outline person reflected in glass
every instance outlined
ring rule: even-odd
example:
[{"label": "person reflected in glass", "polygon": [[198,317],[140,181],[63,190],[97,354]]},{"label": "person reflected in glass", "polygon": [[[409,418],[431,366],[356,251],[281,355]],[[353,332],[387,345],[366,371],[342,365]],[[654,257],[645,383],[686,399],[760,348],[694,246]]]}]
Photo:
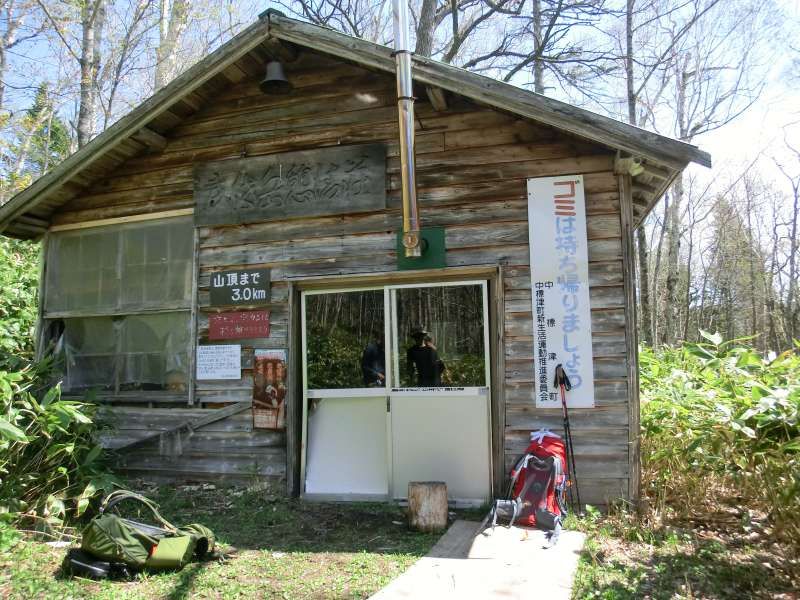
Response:
[{"label": "person reflected in glass", "polygon": [[361,362],[363,382],[366,387],[383,387],[385,384],[385,355],[383,334],[375,330],[371,336],[371,340],[364,349]]},{"label": "person reflected in glass", "polygon": [[437,376],[435,385],[438,386],[446,385],[447,379],[449,379],[446,364],[441,358],[438,358],[438,351],[430,334],[426,334],[424,338],[424,345],[437,352],[437,359],[436,364],[437,372]]},{"label": "person reflected in glass", "polygon": [[[407,351],[407,367],[410,378],[413,382],[416,374],[416,386],[421,387],[436,387],[441,385],[441,377],[440,362],[437,351],[428,332],[422,326],[412,329],[411,336],[413,344]],[[430,341],[426,343],[426,335]]]}]

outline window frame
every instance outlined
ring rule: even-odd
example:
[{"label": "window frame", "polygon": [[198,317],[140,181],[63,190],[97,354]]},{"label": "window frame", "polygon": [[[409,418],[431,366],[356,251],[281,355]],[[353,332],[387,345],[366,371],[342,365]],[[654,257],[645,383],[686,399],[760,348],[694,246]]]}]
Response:
[{"label": "window frame", "polygon": [[[154,212],[149,218],[133,221],[86,223],[68,230],[51,229],[45,236],[40,277],[39,323],[37,336],[40,359],[48,341],[45,337],[51,323],[71,319],[87,319],[101,317],[115,317],[122,318],[160,314],[181,314],[186,316],[186,353],[187,359],[186,390],[178,392],[167,390],[121,390],[121,369],[116,366],[109,387],[114,389],[88,388],[64,391],[65,396],[84,396],[90,391],[100,401],[150,401],[194,403],[195,391],[195,357],[194,348],[197,335],[198,269],[198,235],[191,215],[179,215],[161,216]],[[132,303],[123,303],[124,290],[119,288],[117,308],[97,308],[47,311],[47,297],[52,288],[48,272],[56,263],[52,258],[57,250],[52,238],[61,234],[76,235],[75,230],[91,229],[117,232],[117,277],[121,276],[124,258],[125,236],[122,231],[165,223],[172,221],[184,221],[189,233],[190,253],[188,259],[189,264],[188,299],[177,301],[170,300],[157,304],[152,302]],[[115,337],[113,354],[97,352],[98,356],[113,356],[115,361],[124,359],[123,343],[121,330]],[[61,335],[66,336],[66,328]]]}]

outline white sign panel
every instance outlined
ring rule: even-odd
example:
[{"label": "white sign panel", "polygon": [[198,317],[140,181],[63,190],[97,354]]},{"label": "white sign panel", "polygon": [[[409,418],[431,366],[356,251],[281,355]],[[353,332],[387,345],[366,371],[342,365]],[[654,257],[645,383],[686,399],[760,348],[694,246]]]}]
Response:
[{"label": "white sign panel", "polygon": [[555,367],[561,363],[572,384],[572,389],[566,393],[568,407],[583,408],[594,406],[594,392],[588,269],[588,256],[583,178],[579,175],[528,179],[528,209],[534,344],[536,408],[555,408],[561,406],[560,391],[554,387]]},{"label": "white sign panel", "polygon": [[197,357],[196,376],[197,380],[241,379],[241,345],[200,345],[197,349]]}]

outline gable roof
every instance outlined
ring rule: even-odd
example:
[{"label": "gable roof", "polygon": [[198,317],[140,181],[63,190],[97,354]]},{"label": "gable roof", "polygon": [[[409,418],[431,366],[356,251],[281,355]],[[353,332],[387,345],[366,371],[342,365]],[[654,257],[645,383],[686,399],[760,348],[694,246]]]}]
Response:
[{"label": "gable roof", "polygon": [[[394,74],[395,66],[391,48],[353,37],[330,29],[289,18],[276,11],[268,10],[256,22],[200,61],[58,165],[0,207],[0,232],[11,237],[37,238],[47,230],[50,216],[57,208],[81,192],[89,182],[138,153],[165,142],[162,134],[183,117],[199,108],[197,98],[204,99],[243,75],[236,65],[250,53],[263,54],[264,46],[278,40],[324,53],[376,70]],[[646,168],[634,180],[637,223],[664,192],[677,174],[691,162],[710,167],[710,155],[694,146],[632,126],[578,107],[428,58],[414,56],[412,71],[414,82],[454,93],[491,107],[559,129],[641,160]]]}]

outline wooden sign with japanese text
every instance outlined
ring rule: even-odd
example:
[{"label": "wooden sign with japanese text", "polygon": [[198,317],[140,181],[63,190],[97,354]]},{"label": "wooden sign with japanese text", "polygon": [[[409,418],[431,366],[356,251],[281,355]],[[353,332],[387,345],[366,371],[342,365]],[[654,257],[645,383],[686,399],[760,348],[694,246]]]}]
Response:
[{"label": "wooden sign with japanese text", "polygon": [[246,269],[244,270],[235,270],[212,273],[210,279],[210,306],[239,305],[257,305],[269,303],[270,299],[270,269]]},{"label": "wooden sign with japanese text", "polygon": [[194,170],[195,224],[200,226],[237,224],[285,219],[291,217],[321,216],[384,209],[386,205],[386,148],[381,144],[334,147],[225,161],[197,165]]},{"label": "wooden sign with japanese text", "polygon": [[209,340],[267,338],[270,334],[270,311],[239,311],[219,313],[209,315]]},{"label": "wooden sign with japanese text", "polygon": [[594,406],[593,360],[588,267],[588,249],[583,178],[579,174],[578,175],[527,179],[533,327],[534,333],[534,377],[537,408],[557,408],[561,406],[559,390],[554,387],[555,367],[561,363],[572,384],[572,389],[566,393],[567,406],[571,408],[586,408]]}]

